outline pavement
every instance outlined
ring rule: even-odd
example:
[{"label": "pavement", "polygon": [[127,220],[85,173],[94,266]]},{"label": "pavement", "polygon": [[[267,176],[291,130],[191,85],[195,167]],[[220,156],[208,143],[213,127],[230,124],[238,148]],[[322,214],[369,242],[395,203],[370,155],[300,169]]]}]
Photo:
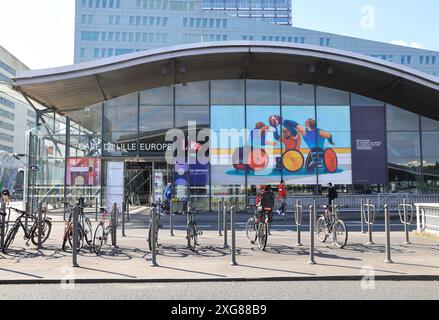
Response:
[{"label": "pavement", "polygon": [[[411,281],[376,281],[368,283],[361,281],[332,281],[286,281],[222,282],[158,283],[76,284],[38,284],[2,285],[2,292],[0,299],[13,300],[94,300],[116,301],[121,300],[172,300],[156,310],[166,315],[170,315],[173,307],[184,306],[193,306],[206,307],[205,314],[208,319],[215,310],[211,304],[206,306],[206,300],[224,300],[229,302],[223,304],[232,306],[242,300],[247,300],[256,305],[261,305],[260,301],[305,300],[319,301],[326,300],[352,300],[354,296],[356,300],[380,300],[384,301],[395,300],[439,300],[439,282]],[[266,305],[269,313],[291,310],[291,302],[284,306]]]},{"label": "pavement", "polygon": [[[165,222],[170,216],[162,217],[164,227],[159,234],[159,244],[157,260],[159,266],[151,267],[151,256],[146,239],[148,231],[147,226],[147,212],[140,209],[132,212],[130,221],[126,225],[126,237],[122,237],[120,227],[118,231],[117,248],[106,247],[104,256],[96,256],[90,247],[83,249],[78,256],[79,267],[72,268],[72,254],[61,250],[64,223],[58,218],[59,214],[54,214],[54,224],[50,237],[41,250],[26,246],[20,230],[9,252],[0,256],[0,284],[31,283],[68,283],[72,280],[76,283],[116,283],[167,282],[275,281],[360,280],[370,276],[380,280],[439,280],[439,239],[414,233],[410,234],[412,244],[404,244],[404,234],[399,227],[393,227],[391,235],[393,264],[385,264],[385,235],[383,231],[374,232],[373,237],[375,244],[366,245],[367,236],[352,226],[358,225],[357,221],[348,222],[348,228],[353,230],[349,233],[348,245],[343,249],[339,249],[330,243],[321,243],[315,238],[315,265],[308,264],[310,239],[306,224],[302,233],[302,247],[296,246],[296,230],[291,221],[284,224],[282,218],[274,222],[266,251],[263,252],[248,242],[242,224],[238,224],[238,230],[236,235],[237,251],[237,266],[231,266],[230,248],[224,248],[224,238],[218,234],[215,215],[199,225],[204,234],[199,237],[199,246],[194,253],[186,247],[186,233],[184,227],[184,217],[175,218],[177,226],[172,237]],[[228,235],[228,243],[232,242],[230,229]],[[92,218],[93,228],[98,224]],[[211,227],[203,229],[208,222]]]}]

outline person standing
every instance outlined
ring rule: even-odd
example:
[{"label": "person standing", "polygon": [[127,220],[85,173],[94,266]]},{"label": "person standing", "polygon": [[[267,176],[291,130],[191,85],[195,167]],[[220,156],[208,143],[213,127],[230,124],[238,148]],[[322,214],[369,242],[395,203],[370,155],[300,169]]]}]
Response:
[{"label": "person standing", "polygon": [[171,206],[172,188],[172,184],[170,183],[168,183],[164,190],[163,195],[165,202],[165,203],[167,207],[167,212],[168,210],[170,214],[171,213],[170,210]]},{"label": "person standing", "polygon": [[276,198],[278,202],[280,205],[279,209],[276,212],[280,215],[285,217],[285,205],[286,195],[287,195],[285,186],[284,181],[285,180],[281,180],[279,185],[278,188],[278,193]]},{"label": "person standing", "polygon": [[328,196],[327,194],[328,200],[328,206],[330,206],[332,205],[332,201],[334,201],[338,196],[337,190],[336,190],[335,186],[332,185],[332,183],[328,183]]}]

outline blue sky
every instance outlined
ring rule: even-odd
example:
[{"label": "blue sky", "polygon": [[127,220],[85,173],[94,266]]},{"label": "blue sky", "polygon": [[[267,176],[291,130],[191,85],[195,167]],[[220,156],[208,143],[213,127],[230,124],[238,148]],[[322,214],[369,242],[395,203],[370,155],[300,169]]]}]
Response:
[{"label": "blue sky", "polygon": [[[293,0],[293,22],[295,26],[362,38],[390,43],[395,42],[412,46],[419,46],[423,48],[439,51],[439,0],[433,0],[318,0]],[[362,13],[362,9],[370,13],[372,7],[375,14],[375,25],[370,28],[362,26],[366,13]]]},{"label": "blue sky", "polygon": [[[399,43],[439,51],[439,0],[305,0],[293,0],[293,17],[295,26],[313,29],[390,43],[395,41]],[[0,0],[0,11],[2,15],[0,22],[0,44],[33,69],[44,68],[72,64],[73,60],[74,30],[74,0]],[[370,6],[375,12],[375,23],[373,28],[362,28],[362,22],[365,16],[361,11],[364,6]]]}]

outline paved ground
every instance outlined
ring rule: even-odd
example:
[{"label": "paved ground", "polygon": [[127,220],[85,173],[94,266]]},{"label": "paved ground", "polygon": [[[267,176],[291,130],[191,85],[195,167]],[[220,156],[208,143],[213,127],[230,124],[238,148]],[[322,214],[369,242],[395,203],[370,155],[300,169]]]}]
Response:
[{"label": "paved ground", "polygon": [[[21,300],[32,299],[87,300],[91,299],[98,300],[134,299],[139,300],[179,300],[179,304],[184,300],[226,300],[230,301],[239,300],[296,300],[309,299],[313,300],[340,299],[350,299],[363,300],[368,299],[391,300],[403,299],[412,300],[418,299],[435,300],[439,299],[439,282],[427,282],[379,281],[366,283],[358,281],[311,281],[303,282],[285,281],[283,282],[222,282],[208,283],[204,282],[196,283],[150,283],[128,284],[83,284],[23,285],[3,285],[0,299],[16,299]],[[192,302],[191,306],[197,305]]]},{"label": "paved ground", "polygon": [[72,279],[136,281],[151,280],[212,280],[289,278],[298,279],[351,276],[359,279],[366,275],[403,278],[409,276],[431,276],[439,278],[439,239],[411,234],[413,245],[402,245],[405,235],[400,231],[392,231],[392,257],[395,264],[384,264],[384,232],[378,232],[374,234],[375,245],[365,245],[368,236],[355,230],[350,233],[348,244],[345,249],[338,249],[329,243],[324,245],[316,240],[316,265],[308,265],[309,246],[309,235],[305,230],[302,234],[303,247],[296,247],[296,233],[290,222],[290,226],[275,222],[266,252],[262,252],[248,242],[241,227],[237,234],[237,266],[230,266],[230,249],[223,249],[223,238],[219,236],[212,218],[207,222],[199,221],[202,228],[204,224],[210,223],[214,228],[208,228],[199,239],[200,247],[195,253],[186,248],[185,231],[181,228],[176,229],[174,238],[169,235],[169,230],[161,230],[159,237],[160,245],[158,259],[159,267],[151,268],[151,257],[146,240],[146,214],[139,211],[131,215],[131,221],[127,224],[126,237],[121,237],[119,229],[118,248],[112,251],[109,247],[106,255],[97,257],[89,247],[82,251],[78,258],[80,268],[71,268],[71,252],[62,252],[61,247],[64,224],[59,219],[55,221],[52,233],[44,248],[39,251],[32,246],[26,248],[20,232],[9,253],[0,255],[0,282],[18,280],[34,281]]}]

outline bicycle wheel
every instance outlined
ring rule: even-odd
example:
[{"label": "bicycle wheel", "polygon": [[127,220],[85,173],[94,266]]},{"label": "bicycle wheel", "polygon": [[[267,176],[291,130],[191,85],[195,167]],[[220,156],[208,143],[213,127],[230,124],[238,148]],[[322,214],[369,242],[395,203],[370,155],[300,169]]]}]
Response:
[{"label": "bicycle wheel", "polygon": [[256,229],[255,218],[253,217],[247,220],[246,226],[245,231],[246,229],[246,234],[247,238],[252,245],[256,239]]},{"label": "bicycle wheel", "polygon": [[[84,234],[82,226],[79,223],[78,225],[77,246],[77,251],[79,251],[82,249],[83,245],[84,238]],[[73,249],[73,222],[70,226],[69,231],[67,234],[69,243],[72,249]]]},{"label": "bicycle wheel", "polygon": [[323,159],[325,170],[330,173],[334,173],[337,171],[338,165],[338,160],[336,152],[333,149],[329,148],[325,150],[323,155]]},{"label": "bicycle wheel", "polygon": [[7,253],[6,252],[9,247],[13,242],[18,231],[19,227],[18,223],[17,225],[16,223],[13,228],[9,231],[4,243],[2,250],[3,253]]},{"label": "bicycle wheel", "polygon": [[[51,231],[52,225],[51,221],[47,219],[43,221],[43,225],[41,239],[41,244],[43,244],[49,238]],[[39,231],[38,224],[34,224],[36,225],[32,228],[31,235],[31,239],[32,243],[36,246],[38,246],[38,241]]]},{"label": "bicycle wheel", "polygon": [[266,247],[268,235],[268,224],[266,223],[261,223],[258,229],[258,238],[259,246],[260,250],[264,251]]},{"label": "bicycle wheel", "polygon": [[85,240],[88,245],[92,245],[93,241],[93,233],[92,226],[91,222],[89,218],[85,218],[84,221],[84,232]]},{"label": "bicycle wheel", "polygon": [[334,243],[340,248],[344,248],[347,242],[348,238],[348,232],[347,228],[345,224],[342,220],[337,220],[334,225],[333,230],[333,235]]},{"label": "bicycle wheel", "polygon": [[190,222],[187,227],[187,235],[188,247],[189,247],[191,251],[195,251],[196,243],[196,238],[195,240],[196,234],[196,229],[195,225],[191,222]]},{"label": "bicycle wheel", "polygon": [[105,240],[104,229],[103,223],[101,221],[96,228],[94,235],[93,242],[93,246],[94,252],[98,255],[100,255],[103,244]]},{"label": "bicycle wheel", "polygon": [[304,164],[304,158],[301,152],[300,152],[296,150],[286,150],[282,156],[282,162],[283,168],[289,172],[293,173],[297,172],[301,170]]},{"label": "bicycle wheel", "polygon": [[323,244],[327,239],[328,237],[328,235],[326,231],[326,222],[324,218],[324,217],[321,216],[317,221],[316,226],[316,232],[319,239]]}]

